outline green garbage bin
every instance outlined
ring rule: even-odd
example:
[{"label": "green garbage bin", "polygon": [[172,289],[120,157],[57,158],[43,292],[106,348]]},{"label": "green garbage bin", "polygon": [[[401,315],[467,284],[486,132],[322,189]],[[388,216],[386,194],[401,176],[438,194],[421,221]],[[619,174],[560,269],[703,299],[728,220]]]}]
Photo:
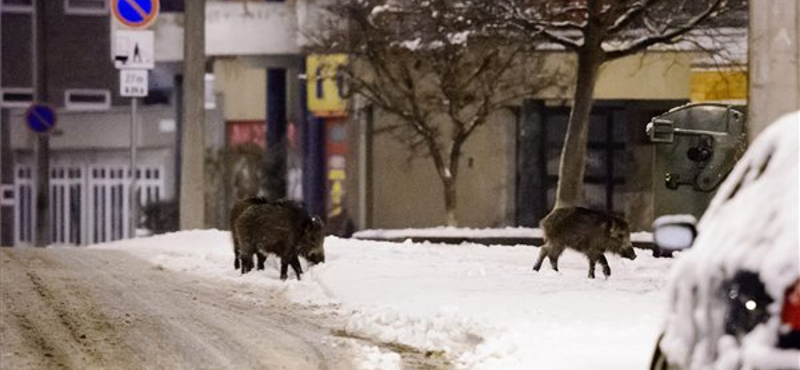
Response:
[{"label": "green garbage bin", "polygon": [[721,182],[731,170],[738,159],[746,148],[745,114],[729,105],[702,103],[680,106],[652,119],[646,130],[648,137],[654,145],[653,198],[654,218],[669,214],[690,214],[699,219],[702,215]]}]

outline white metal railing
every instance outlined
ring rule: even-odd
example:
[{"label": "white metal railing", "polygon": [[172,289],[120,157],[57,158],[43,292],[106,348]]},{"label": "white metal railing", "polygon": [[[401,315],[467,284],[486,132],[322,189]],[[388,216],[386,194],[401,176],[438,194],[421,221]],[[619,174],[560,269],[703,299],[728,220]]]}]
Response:
[{"label": "white metal railing", "polygon": [[50,172],[50,190],[49,194],[50,210],[51,242],[55,244],[70,244],[79,245],[84,243],[83,216],[83,211],[85,203],[85,196],[84,187],[85,181],[83,168],[79,166],[69,166],[67,167],[53,167]]},{"label": "white metal railing", "polygon": [[14,227],[14,239],[15,245],[29,245],[33,243],[34,239],[35,209],[34,205],[35,195],[34,191],[35,183],[31,167],[25,166],[16,166],[15,171],[15,180],[14,187],[15,193],[14,200],[15,198],[14,216],[15,220]]},{"label": "white metal railing", "polygon": [[[50,239],[52,243],[78,245],[107,242],[125,238],[129,235],[129,195],[130,175],[129,166],[67,165],[69,166],[52,166],[50,173],[49,205],[50,217]],[[15,228],[14,237],[15,245],[31,245],[34,241],[36,214],[35,199],[35,177],[31,166],[16,166],[15,171]],[[164,192],[164,169],[156,166],[144,166],[137,169],[137,199],[140,207],[160,200]]]}]

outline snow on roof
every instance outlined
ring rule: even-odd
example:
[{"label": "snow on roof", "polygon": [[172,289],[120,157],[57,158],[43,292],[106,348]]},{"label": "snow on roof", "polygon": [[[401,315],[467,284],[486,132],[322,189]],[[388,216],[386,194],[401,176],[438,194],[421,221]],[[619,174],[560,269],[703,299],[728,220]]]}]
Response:
[{"label": "snow on roof", "polygon": [[800,277],[800,252],[798,248],[798,153],[798,127],[800,123],[800,111],[785,116],[762,132],[733,170],[716,195],[700,222],[698,237],[693,248],[684,254],[673,270],[671,276],[671,298],[662,348],[671,360],[686,367],[699,368],[716,368],[729,361],[741,361],[745,368],[796,368],[799,355],[781,356],[776,354],[773,345],[776,339],[779,315],[775,315],[765,324],[748,334],[741,349],[731,337],[721,335],[723,319],[719,289],[722,280],[732,277],[736,271],[743,270],[758,272],[769,293],[775,300],[769,312],[778,312],[783,302],[785,290]]}]

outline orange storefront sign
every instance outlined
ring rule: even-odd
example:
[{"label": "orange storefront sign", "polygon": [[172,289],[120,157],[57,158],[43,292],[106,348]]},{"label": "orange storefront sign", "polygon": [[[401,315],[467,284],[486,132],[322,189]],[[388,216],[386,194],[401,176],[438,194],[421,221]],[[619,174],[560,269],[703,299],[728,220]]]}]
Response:
[{"label": "orange storefront sign", "polygon": [[693,103],[698,102],[711,102],[715,101],[726,102],[730,102],[734,101],[743,102],[747,100],[747,72],[736,70],[723,70],[721,71],[702,71],[692,72],[691,77],[691,87],[690,98]]}]

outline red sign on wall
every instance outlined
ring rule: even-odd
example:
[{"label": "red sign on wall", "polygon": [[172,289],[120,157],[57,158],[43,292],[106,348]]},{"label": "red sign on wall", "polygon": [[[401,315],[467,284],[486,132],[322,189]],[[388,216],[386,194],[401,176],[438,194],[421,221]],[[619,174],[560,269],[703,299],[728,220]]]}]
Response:
[{"label": "red sign on wall", "polygon": [[[266,136],[267,128],[264,121],[227,121],[227,143],[229,147],[247,144],[255,144],[262,148],[266,148]],[[289,146],[289,150],[300,150],[297,146],[297,130],[294,122],[289,121],[287,125],[286,140]]]},{"label": "red sign on wall", "polygon": [[256,144],[262,148],[266,148],[266,125],[264,121],[227,121],[227,128],[228,146],[230,147],[247,144]]}]

